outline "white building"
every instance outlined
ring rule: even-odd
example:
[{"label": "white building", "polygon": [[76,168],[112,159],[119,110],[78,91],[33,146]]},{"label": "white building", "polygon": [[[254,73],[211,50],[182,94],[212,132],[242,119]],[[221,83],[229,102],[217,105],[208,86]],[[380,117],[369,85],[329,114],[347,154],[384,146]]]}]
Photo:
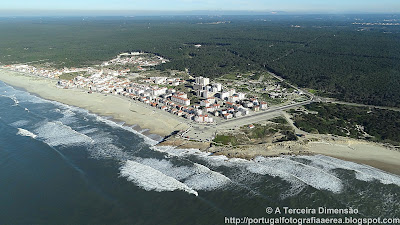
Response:
[{"label": "white building", "polygon": [[224,92],[220,93],[220,98],[223,99],[227,99],[230,95],[230,93],[228,92]]},{"label": "white building", "polygon": [[209,115],[198,115],[197,117],[196,115],[194,120],[199,123],[211,123],[213,122],[213,118],[208,116]]},{"label": "white building", "polygon": [[267,102],[261,102],[260,104],[260,108],[261,110],[265,110],[269,107],[268,106]]},{"label": "white building", "polygon": [[241,108],[237,109],[241,112],[242,112],[242,115],[248,115],[249,114],[249,110],[245,108]]},{"label": "white building", "polygon": [[220,92],[222,89],[222,84],[218,83],[216,83],[212,85],[213,90],[215,88],[216,91],[214,92]]},{"label": "white building", "polygon": [[208,90],[205,90],[204,92],[203,90],[202,97],[206,98],[213,97],[214,97],[215,93]]},{"label": "white building", "polygon": [[173,95],[175,95],[182,98],[188,98],[187,94],[183,92],[178,92]]},{"label": "white building", "polygon": [[213,97],[208,97],[207,100],[208,101],[212,104],[216,103],[215,102],[215,98]]},{"label": "white building", "polygon": [[154,96],[159,96],[165,94],[167,92],[167,88],[165,87],[163,88],[156,88],[152,89],[151,95],[152,94]]},{"label": "white building", "polygon": [[172,101],[179,104],[187,106],[191,105],[190,104],[190,100],[186,98],[181,97],[176,95],[173,95],[171,98]]},{"label": "white building", "polygon": [[202,100],[200,103],[201,106],[206,107],[208,107],[212,104],[207,100]]},{"label": "white building", "polygon": [[233,118],[233,115],[229,113],[224,113],[226,114],[223,114],[224,119],[229,119]]},{"label": "white building", "polygon": [[205,78],[200,76],[201,77],[196,77],[195,79],[195,83],[200,85],[203,86],[207,86],[209,83],[209,78]]},{"label": "white building", "polygon": [[230,96],[228,97],[228,101],[231,102],[237,102],[239,100],[239,96],[235,94],[236,95]]}]

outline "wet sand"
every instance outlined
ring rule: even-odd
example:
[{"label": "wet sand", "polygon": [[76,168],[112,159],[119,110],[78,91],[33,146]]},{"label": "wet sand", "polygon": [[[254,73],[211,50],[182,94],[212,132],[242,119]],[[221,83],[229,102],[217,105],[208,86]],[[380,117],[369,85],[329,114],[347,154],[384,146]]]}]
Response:
[{"label": "wet sand", "polygon": [[341,138],[341,140],[331,141],[314,142],[310,142],[307,146],[307,150],[315,154],[321,154],[345,160],[368,165],[372,166],[376,168],[396,174],[400,175],[400,152],[393,149],[388,148],[380,144],[365,141]]},{"label": "wet sand", "polygon": [[174,116],[162,111],[154,109],[141,103],[135,102],[127,98],[110,94],[106,95],[98,93],[92,93],[90,94],[86,91],[79,89],[63,89],[56,86],[56,80],[47,79],[33,76],[24,75],[16,72],[0,69],[0,80],[12,86],[22,88],[45,99],[51,100],[86,109],[93,113],[103,116],[109,116],[118,121],[123,121],[128,125],[138,125],[144,129],[149,129],[149,133],[157,134],[161,136],[166,136],[177,130],[184,130],[188,128],[188,125],[178,120],[173,118]]}]

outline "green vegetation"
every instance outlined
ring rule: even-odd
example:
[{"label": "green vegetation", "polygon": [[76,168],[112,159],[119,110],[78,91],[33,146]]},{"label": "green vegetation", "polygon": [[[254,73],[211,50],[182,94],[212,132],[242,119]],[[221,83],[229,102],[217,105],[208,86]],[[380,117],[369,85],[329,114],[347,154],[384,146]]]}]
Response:
[{"label": "green vegetation", "polygon": [[214,138],[214,142],[219,143],[226,145],[230,145],[229,144],[233,146],[236,146],[238,142],[237,143],[237,138],[235,136],[223,135],[217,135],[215,139]]},{"label": "green vegetation", "polygon": [[387,110],[382,110],[374,108],[361,107],[333,104],[314,103],[305,107],[308,110],[318,112],[317,114],[307,114],[303,112],[290,111],[294,116],[295,125],[301,129],[312,133],[331,134],[356,138],[365,139],[397,145],[400,145],[400,112],[398,112]]},{"label": "green vegetation", "polygon": [[[189,70],[191,74],[215,78],[228,74],[245,73],[252,71],[256,74],[250,78],[257,80],[267,69],[287,79],[298,86],[312,88],[320,94],[334,97],[342,100],[370,104],[400,107],[400,28],[396,26],[376,26],[372,29],[360,32],[358,24],[353,26],[354,18],[314,16],[285,16],[244,16],[240,17],[203,17],[202,21],[195,17],[183,17],[159,18],[155,17],[125,18],[66,18],[62,19],[52,18],[34,18],[0,19],[0,63],[5,64],[43,60],[42,63],[51,62],[57,67],[91,65],[113,58],[119,53],[129,51],[144,51],[162,55],[172,61],[156,67],[161,70]],[[387,17],[369,15],[363,20],[383,21]],[[203,23],[225,19],[232,22],[218,25]],[[200,48],[193,47],[196,44],[202,44]],[[299,24],[300,28],[291,26]]]},{"label": "green vegetation", "polygon": [[282,117],[277,117],[275,118],[270,120],[270,121],[275,123],[287,125],[288,123],[286,119]]},{"label": "green vegetation", "polygon": [[67,80],[71,80],[80,75],[78,74],[80,73],[74,72],[76,73],[64,73],[58,77],[60,78],[58,79]]},{"label": "green vegetation", "polygon": [[272,126],[263,126],[255,123],[254,128],[250,129],[251,128],[243,129],[242,129],[245,133],[250,139],[261,139],[265,137],[270,136],[276,133],[278,130],[273,128]]},{"label": "green vegetation", "polygon": [[267,143],[272,143],[297,140],[298,139],[293,130],[291,126],[289,126],[286,120],[282,117],[278,117],[263,125],[261,124],[255,124],[252,126],[242,126],[239,130],[235,131],[230,134],[217,135],[213,142],[219,143],[225,145],[237,146],[242,145],[260,144]]}]

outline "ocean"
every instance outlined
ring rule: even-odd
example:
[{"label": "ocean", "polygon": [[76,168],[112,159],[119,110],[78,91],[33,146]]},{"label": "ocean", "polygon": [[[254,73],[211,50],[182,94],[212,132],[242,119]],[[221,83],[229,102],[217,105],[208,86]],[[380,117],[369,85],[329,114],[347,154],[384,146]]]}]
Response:
[{"label": "ocean", "polygon": [[[195,149],[182,150],[171,147],[156,147],[159,137],[153,136],[149,137],[131,127],[91,113],[86,110],[43,99],[0,82],[0,224],[232,224],[230,218],[275,218],[279,216],[292,216],[298,218],[306,218],[315,215],[297,213],[290,215],[276,213],[275,208],[314,209],[321,207],[332,209],[357,209],[358,213],[350,216],[355,218],[372,217],[391,218],[400,216],[400,177],[371,167],[320,155],[312,156],[288,156],[272,158],[259,157],[253,160],[229,159],[223,156],[213,156]],[[323,218],[344,217],[349,215],[321,214],[314,216]],[[274,213],[267,213],[269,207],[274,208]]]}]

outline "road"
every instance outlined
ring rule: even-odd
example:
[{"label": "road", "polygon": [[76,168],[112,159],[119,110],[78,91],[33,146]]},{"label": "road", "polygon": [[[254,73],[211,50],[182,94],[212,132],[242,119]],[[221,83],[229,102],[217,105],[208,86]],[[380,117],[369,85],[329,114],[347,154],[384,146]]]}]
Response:
[{"label": "road", "polygon": [[396,111],[400,112],[400,108],[393,107],[389,107],[373,105],[369,105],[357,103],[355,103],[340,101],[334,99],[317,96],[311,93],[306,90],[296,87],[293,85],[289,83],[283,78],[271,72],[269,72],[270,75],[274,77],[280,81],[285,83],[291,87],[301,91],[305,94],[310,97],[313,102],[317,102],[330,103],[346,105],[352,106],[363,107],[370,107],[379,109]]},{"label": "road", "polygon": [[279,116],[283,116],[283,110],[294,108],[312,103],[312,99],[307,101],[301,102],[293,104],[283,106],[271,108],[265,111],[253,114],[254,115],[245,116],[224,121],[217,124],[207,125],[197,124],[193,124],[190,129],[181,136],[187,137],[192,140],[201,141],[209,141],[213,140],[215,136],[218,132],[237,128],[254,123],[257,123],[263,121],[269,120]]},{"label": "road", "polygon": [[312,100],[306,100],[308,101],[301,102],[283,106],[271,108],[265,111],[261,112],[251,115],[237,118],[228,120],[218,123],[219,126],[224,125],[226,126],[228,124],[234,124],[239,122],[242,120],[254,120],[256,121],[262,119],[268,115],[274,112],[280,111],[292,108],[297,108],[297,107],[309,104],[313,102]]},{"label": "road", "polygon": [[[381,109],[389,110],[400,111],[400,108],[386,107],[380,106],[359,104],[333,100],[314,95],[306,90],[299,88],[289,83],[283,78],[271,72],[268,73],[280,81],[285,83],[289,86],[297,90],[301,91],[311,99],[303,102],[301,102],[277,107],[273,107],[265,111],[246,116],[241,117],[223,121],[216,124],[203,125],[199,124],[194,124],[185,132],[185,136],[189,137],[189,139],[200,141],[209,141],[213,140],[216,134],[221,131],[233,129],[246,125],[263,121],[268,120],[280,116],[284,116],[288,119],[288,115],[283,111],[285,110],[302,106],[316,102],[332,103],[337,104],[341,104],[353,106],[366,107],[371,107]],[[303,134],[304,132],[296,128],[291,120],[287,121],[290,121],[292,126],[295,127],[297,133]]]},{"label": "road", "polygon": [[323,102],[328,103],[340,104],[345,105],[361,107],[370,107],[379,109],[388,110],[396,111],[400,112],[400,108],[390,107],[380,106],[372,105],[368,105],[356,103],[352,103],[348,102],[338,101],[330,99],[327,99],[321,98]]}]

